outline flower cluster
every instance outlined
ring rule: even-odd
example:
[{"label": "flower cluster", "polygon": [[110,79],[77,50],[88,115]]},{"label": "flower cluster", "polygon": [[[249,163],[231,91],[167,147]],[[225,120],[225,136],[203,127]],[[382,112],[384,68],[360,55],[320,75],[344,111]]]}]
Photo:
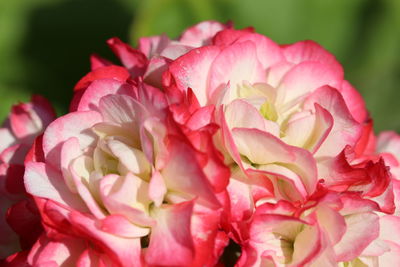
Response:
[{"label": "flower cluster", "polygon": [[56,119],[50,104],[40,97],[34,97],[31,103],[15,105],[0,132],[0,257],[4,266],[113,266],[118,267],[155,266],[398,266],[400,262],[400,136],[392,131],[374,136],[373,125],[361,96],[344,78],[343,69],[334,56],[313,41],[304,41],[288,45],[279,45],[250,28],[235,30],[231,24],[206,21],[187,29],[178,40],[171,40],[165,35],[141,38],[136,49],[116,38],[109,39],[108,44],[123,64],[115,64],[97,55],[91,56],[91,71],[76,84],[69,113]]}]

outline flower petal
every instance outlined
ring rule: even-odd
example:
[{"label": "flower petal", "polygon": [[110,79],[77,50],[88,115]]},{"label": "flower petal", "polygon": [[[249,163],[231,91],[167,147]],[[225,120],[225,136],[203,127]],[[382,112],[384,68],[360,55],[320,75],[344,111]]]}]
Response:
[{"label": "flower petal", "polygon": [[122,215],[109,215],[102,220],[100,228],[104,231],[121,237],[130,238],[136,238],[148,235],[150,233],[150,229],[148,228],[140,227],[133,224],[129,221]]},{"label": "flower petal", "polygon": [[362,127],[359,123],[356,122],[350,113],[343,99],[343,98],[337,90],[328,86],[324,86],[315,91],[304,103],[304,108],[308,109],[312,109],[315,104],[316,103],[329,112],[333,119],[333,126],[328,135],[315,154],[316,157],[331,156],[335,156],[341,152],[345,147],[347,145],[354,146],[360,136]]},{"label": "flower petal", "polygon": [[[162,176],[164,177],[166,186],[171,190],[175,190],[178,192],[194,197],[198,197],[198,202],[212,208],[219,208],[220,205],[213,192],[211,186],[205,176],[195,156],[193,148],[188,144],[174,137],[170,137],[168,142],[169,142],[167,149],[169,153],[169,158],[165,166],[161,171]],[[182,164],[184,162],[187,164]]]},{"label": "flower petal", "polygon": [[343,69],[339,62],[337,61],[335,57],[314,41],[307,40],[303,41],[297,42],[291,45],[284,46],[282,50],[287,61],[297,64],[307,61],[319,62],[328,65],[332,66],[335,71],[343,77]]},{"label": "flower petal", "polygon": [[237,127],[242,128],[254,128],[265,131],[265,122],[264,124],[265,119],[262,117],[260,113],[255,107],[244,100],[240,99],[237,99],[225,106],[225,119],[227,123],[229,128],[232,129]]},{"label": "flower petal", "polygon": [[372,241],[378,237],[379,233],[379,219],[377,215],[371,212],[367,212],[363,213],[357,213],[345,216],[346,226],[346,232],[342,238],[339,243],[334,246],[337,261],[349,261],[359,256],[362,252]]},{"label": "flower petal", "polygon": [[277,90],[277,102],[288,105],[302,97],[325,85],[335,86],[339,86],[342,78],[340,74],[338,74],[332,66],[316,62],[304,62],[296,65],[285,74]]},{"label": "flower petal", "polygon": [[167,192],[167,188],[165,184],[164,180],[162,176],[158,171],[154,171],[149,184],[149,198],[153,201],[157,208],[158,207],[162,204],[164,197]]},{"label": "flower petal", "polygon": [[211,21],[207,21],[201,22],[193,26],[188,28],[184,31],[179,39],[179,42],[185,45],[196,47],[206,46],[211,44],[212,39],[216,33],[226,28],[227,26],[219,22],[209,20]]},{"label": "flower petal", "polygon": [[[215,46],[209,46],[205,47],[202,47],[191,51],[172,62],[169,67],[169,73],[174,80],[178,89],[185,93],[190,87],[195,94],[199,102],[202,106],[206,105],[208,101],[208,97],[207,93],[208,89],[208,81],[211,65],[214,60],[220,52],[220,48]],[[163,82],[166,83],[167,79]]]},{"label": "flower petal", "polygon": [[[119,66],[113,65],[109,65],[111,66],[106,66],[93,70],[90,72],[85,76],[78,81],[74,88],[75,91],[79,91],[88,88],[88,87],[93,81],[103,79],[112,79],[123,82],[127,80],[130,76],[130,75],[126,68]],[[73,109],[74,111],[77,109]]]},{"label": "flower petal", "polygon": [[304,185],[308,193],[312,193],[316,186],[317,177],[316,164],[312,155],[306,150],[285,144],[278,138],[266,132],[263,132],[257,129],[235,128],[232,132],[236,145],[240,154],[247,157],[252,163],[263,165],[268,164],[276,164],[287,168],[298,174],[302,178],[301,181]]},{"label": "flower petal", "polygon": [[276,63],[285,60],[281,49],[278,44],[277,44],[268,38],[260,34],[256,33],[248,33],[238,38],[235,43],[245,42],[246,41],[252,41],[256,45],[257,55],[259,59],[261,64],[263,65],[264,69],[266,69]]},{"label": "flower petal", "polygon": [[[161,263],[172,266],[190,266],[194,255],[194,246],[191,234],[190,225],[193,208],[193,202],[190,201],[170,206],[165,206],[155,211],[154,217],[156,218],[157,222],[156,226],[152,228],[150,243],[145,255],[146,262],[151,265]],[[171,257],[172,253],[176,256]]]},{"label": "flower petal", "polygon": [[50,239],[43,234],[33,247],[29,254],[28,259],[28,263],[34,266],[43,266],[47,267],[64,266],[74,266],[81,252],[81,251],[85,249],[85,245],[83,241],[69,238],[65,238],[61,241],[56,241]]},{"label": "flower petal", "polygon": [[24,179],[25,183],[25,187],[28,193],[38,197],[50,199],[62,204],[66,206],[84,212],[89,211],[78,195],[71,193],[66,185],[62,176],[59,172],[55,170],[50,166],[43,163],[35,162],[28,162],[26,165],[26,169]]},{"label": "flower petal", "polygon": [[209,85],[207,90],[207,94],[210,98],[215,91],[222,86],[229,84],[234,91],[238,85],[242,85],[244,81],[246,81],[251,84],[259,82],[266,82],[266,73],[258,59],[257,54],[256,47],[254,43],[250,41],[247,41],[242,43],[237,43],[227,47],[216,57],[209,71]]},{"label": "flower petal", "polygon": [[0,143],[0,151],[2,151],[8,147],[10,147],[16,140],[15,136],[14,136],[9,128],[0,128],[0,140],[2,140]]},{"label": "flower petal", "polygon": [[62,144],[71,137],[75,137],[79,140],[80,148],[83,150],[92,145],[98,137],[91,131],[91,127],[97,123],[102,121],[101,115],[97,112],[93,111],[86,111],[84,112],[73,112],[57,119],[49,125],[44,134],[43,139],[43,149],[47,163],[59,168],[60,164],[61,152]]},{"label": "flower petal", "polygon": [[83,94],[79,102],[77,109],[79,111],[83,111],[94,110],[100,112],[99,107],[99,103],[102,97],[111,94],[131,95],[132,97],[134,94],[134,89],[129,85],[120,81],[113,79],[100,79],[92,82]]},{"label": "flower petal", "polygon": [[129,71],[134,78],[138,76],[142,76],[145,71],[147,66],[147,62],[148,62],[146,57],[143,53],[138,50],[134,49],[125,43],[124,43],[118,38],[115,37],[108,40],[107,43],[110,47],[113,52],[117,55],[124,65]]}]

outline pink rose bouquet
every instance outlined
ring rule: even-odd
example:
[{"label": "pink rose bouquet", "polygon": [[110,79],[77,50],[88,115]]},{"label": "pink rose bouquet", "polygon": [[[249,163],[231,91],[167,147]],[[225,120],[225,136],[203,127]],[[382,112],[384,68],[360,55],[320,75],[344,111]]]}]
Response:
[{"label": "pink rose bouquet", "polygon": [[189,28],[175,41],[164,35],[140,38],[138,47],[134,48],[114,37],[107,42],[122,64],[118,65],[96,55],[91,56],[91,71],[76,84],[69,113],[56,119],[49,104],[41,98],[33,98],[32,103],[15,106],[0,132],[1,170],[0,221],[1,227],[0,245],[8,249],[0,254],[4,266],[244,266],[400,266],[400,138],[395,132],[385,132],[375,137],[372,122],[361,96],[344,77],[343,68],[332,55],[314,41],[304,41],[288,45],[279,45],[250,28],[237,30],[230,24],[206,21]]}]

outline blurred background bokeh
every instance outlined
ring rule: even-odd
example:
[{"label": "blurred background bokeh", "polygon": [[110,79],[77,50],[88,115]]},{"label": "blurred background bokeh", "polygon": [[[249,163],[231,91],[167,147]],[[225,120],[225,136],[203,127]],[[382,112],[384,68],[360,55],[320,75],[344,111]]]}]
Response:
[{"label": "blurred background bokeh", "polygon": [[20,101],[27,101],[32,93],[45,95],[56,107],[59,115],[66,113],[72,93],[71,89],[78,80],[89,71],[89,54],[96,53],[107,58],[114,58],[105,43],[108,38],[116,36],[134,45],[138,37],[166,33],[171,37],[178,37],[180,32],[187,27],[202,20],[212,19],[224,22],[232,20],[237,28],[254,26],[257,32],[264,34],[281,44],[310,39],[317,41],[334,54],[345,68],[345,76],[364,96],[378,131],[386,129],[400,130],[400,0],[394,0],[142,0],[0,0],[0,122],[4,119],[12,103]]}]

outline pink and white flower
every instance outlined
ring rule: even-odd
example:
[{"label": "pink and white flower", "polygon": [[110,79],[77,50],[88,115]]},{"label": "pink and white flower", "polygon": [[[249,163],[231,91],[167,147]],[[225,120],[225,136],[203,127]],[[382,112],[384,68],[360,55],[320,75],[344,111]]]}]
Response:
[{"label": "pink and white flower", "polygon": [[375,140],[372,124],[361,96],[344,78],[343,69],[334,56],[313,41],[304,41],[289,45],[279,45],[249,28],[237,31],[229,24],[207,21],[189,28],[176,40],[171,40],[165,35],[141,38],[137,50],[115,38],[108,40],[108,45],[122,62],[119,66],[96,55],[91,56],[92,70],[76,84],[69,113],[50,123],[41,140],[37,139],[26,161],[25,183],[26,191],[34,196],[45,231],[29,253],[16,254],[6,260],[10,263],[26,262],[30,265],[129,266],[220,266],[226,263],[224,259],[235,242],[240,251],[230,251],[238,266],[374,266],[399,265],[398,202],[400,198],[398,135],[385,132]]},{"label": "pink and white flower", "polygon": [[361,137],[362,123],[368,118],[364,103],[358,94],[343,77],[343,69],[333,56],[314,42],[306,41],[284,46],[279,46],[269,39],[248,29],[242,30],[225,29],[216,33],[210,44],[192,50],[170,63],[167,71],[164,75],[163,84],[169,94],[174,95],[174,90],[186,93],[193,91],[202,107],[213,105],[217,108],[211,121],[219,125],[221,129],[215,143],[225,155],[225,163],[231,167],[232,175],[228,188],[232,205],[241,209],[233,212],[232,221],[244,220],[243,214],[251,215],[257,202],[272,199],[281,199],[304,202],[315,191],[318,180],[322,178],[328,182],[335,177],[326,170],[332,167],[331,163],[348,146],[355,146]]},{"label": "pink and white flower", "polygon": [[[113,79],[94,80],[81,96],[76,111],[59,118],[49,125],[43,137],[44,162],[28,162],[25,177],[25,185],[28,192],[38,198],[55,202],[58,212],[62,213],[74,233],[85,233],[87,239],[99,245],[100,251],[107,254],[117,266],[134,266],[160,264],[179,266],[195,266],[212,265],[218,259],[213,255],[215,239],[218,233],[218,227],[222,207],[210,182],[202,169],[207,163],[207,156],[193,147],[191,143],[174,123],[167,109],[167,103],[163,93],[141,82],[124,83]],[[61,232],[66,230],[59,227],[58,216],[50,216],[51,212],[46,210],[47,204],[41,207],[42,216],[47,216],[50,221],[48,225]]]},{"label": "pink and white flower", "polygon": [[379,209],[375,202],[363,199],[359,195],[352,193],[345,193],[341,195],[331,192],[325,194],[309,201],[304,207],[299,208],[283,200],[275,204],[266,203],[258,206],[249,226],[248,238],[243,244],[243,252],[237,266],[261,266],[268,263],[277,266],[336,266],[341,262],[350,262],[366,256],[366,252],[376,253],[372,256],[380,256],[389,250],[384,248],[373,250],[372,245],[382,233],[380,229],[380,219],[377,213]]},{"label": "pink and white flower", "polygon": [[36,240],[42,229],[40,225],[40,219],[36,207],[25,191],[23,180],[25,158],[35,138],[41,134],[49,123],[55,118],[55,113],[49,102],[41,96],[33,96],[30,102],[17,104],[13,106],[9,115],[0,130],[0,238],[0,259],[10,255],[22,249],[29,249]]}]

